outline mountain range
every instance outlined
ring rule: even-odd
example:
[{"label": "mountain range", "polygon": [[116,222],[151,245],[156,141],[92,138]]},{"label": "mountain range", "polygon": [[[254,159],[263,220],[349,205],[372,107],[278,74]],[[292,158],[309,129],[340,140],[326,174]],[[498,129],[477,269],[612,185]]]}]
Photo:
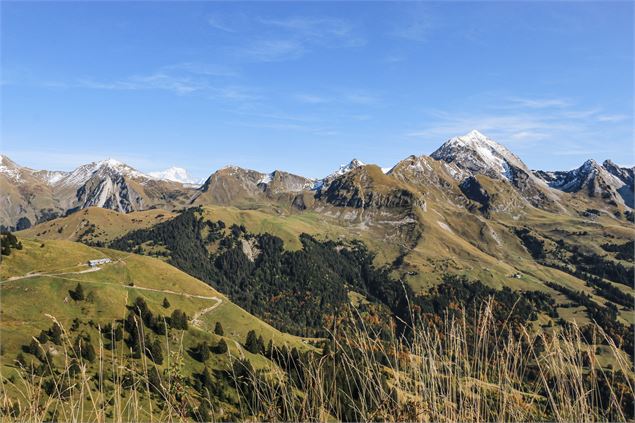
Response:
[{"label": "mountain range", "polygon": [[[445,335],[448,321],[461,321],[468,333],[482,333],[471,313],[491,305],[494,326],[486,331],[506,338],[508,325],[518,325],[518,333],[548,336],[579,327],[583,335],[570,350],[579,358],[580,352],[593,352],[603,373],[624,361],[630,376],[635,339],[633,169],[589,160],[573,171],[534,171],[509,149],[474,130],[444,143],[430,155],[408,156],[388,169],[354,160],[321,179],[309,178],[280,170],[265,173],[228,165],[196,184],[180,169],[149,175],[112,159],[84,165],[70,172],[34,170],[19,166],[3,155],[0,165],[1,217],[5,229],[19,229],[13,233],[3,232],[0,276],[4,307],[0,327],[4,347],[0,368],[18,378],[13,360],[36,364],[46,359],[33,342],[44,342],[52,357],[62,349],[46,335],[53,334],[49,314],[65,324],[74,338],[100,340],[105,336],[95,323],[111,322],[130,333],[119,338],[125,363],[132,368],[140,366],[146,356],[167,372],[163,352],[183,351],[185,390],[206,392],[200,382],[213,370],[215,384],[222,387],[212,397],[225,410],[238,410],[232,391],[227,353],[258,366],[259,371],[279,368],[274,348],[296,348],[291,357],[320,351],[328,358],[325,337],[338,334],[342,327],[356,326],[355,314],[378,342],[404,338],[413,315]],[[147,332],[147,355],[135,353],[134,315],[137,308]],[[359,351],[375,354],[374,344],[363,338]],[[532,404],[548,403],[542,390],[530,399]],[[533,386],[532,369],[518,387]],[[595,341],[599,328],[609,341]],[[95,375],[101,358],[87,368]],[[95,268],[86,261],[105,259]],[[87,294],[78,298],[80,281]],[[163,332],[156,322],[170,322]],[[356,420],[341,414],[341,421]],[[526,342],[513,341],[521,349]],[[441,360],[441,368],[453,357]],[[373,372],[389,375],[378,367]]]},{"label": "mountain range", "polygon": [[89,207],[100,207],[122,212],[128,212],[154,208],[176,210],[193,205],[211,204],[244,206],[254,202],[289,209],[322,208],[328,206],[342,206],[362,209],[382,207],[397,208],[408,206],[425,208],[429,202],[447,202],[487,214],[494,212],[518,213],[529,207],[564,213],[575,213],[585,208],[599,209],[618,218],[630,214],[634,205],[633,168],[621,167],[608,160],[601,165],[590,159],[576,169],[568,171],[532,171],[515,155],[505,147],[476,131],[450,139],[429,156],[409,156],[388,170],[355,159],[324,178],[313,179],[279,170],[267,173],[231,166],[220,169],[198,184],[182,168],[171,168],[164,172],[145,174],[121,162],[110,159],[83,165],[70,172],[31,169],[18,165],[6,156],[0,156],[0,226],[18,230]]}]

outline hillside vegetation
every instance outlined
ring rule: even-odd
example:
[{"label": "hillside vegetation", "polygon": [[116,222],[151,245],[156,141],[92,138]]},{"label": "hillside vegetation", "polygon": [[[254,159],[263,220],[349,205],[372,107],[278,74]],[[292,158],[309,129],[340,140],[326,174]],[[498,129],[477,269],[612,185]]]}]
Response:
[{"label": "hillside vegetation", "polygon": [[[69,342],[76,349],[83,342],[104,361],[117,360],[120,365],[133,369],[142,364],[142,354],[134,354],[136,341],[122,334],[131,332],[126,323],[137,312],[147,333],[139,339],[154,348],[152,354],[162,356],[161,360],[151,359],[160,374],[167,369],[172,358],[180,360],[183,377],[192,378],[204,370],[221,372],[227,369],[228,355],[249,358],[254,367],[273,370],[276,366],[259,351],[248,346],[248,335],[254,332],[263,344],[269,342],[278,347],[306,349],[312,347],[300,339],[281,332],[246,312],[208,285],[157,259],[105,249],[90,247],[76,242],[53,240],[42,242],[20,238],[21,248],[4,257],[1,268],[0,293],[2,297],[0,336],[2,342],[1,371],[4,382],[4,393],[14,400],[20,397],[19,379],[24,376],[20,366],[32,369],[44,383],[50,383],[59,373],[55,369],[63,368],[77,358],[70,354],[64,342]],[[209,354],[204,361],[195,353],[203,342],[213,352],[222,341],[226,350]],[[232,390],[227,375],[220,374],[218,384],[230,399]],[[85,356],[87,372],[100,372],[101,363]],[[112,262],[89,268],[87,260],[107,258]],[[63,342],[52,335],[56,326],[64,330]],[[227,412],[235,412],[235,405],[227,398],[225,405]],[[110,338],[110,333],[122,331],[120,335]],[[175,323],[182,314],[185,323]],[[193,392],[196,387],[187,385],[186,389]]]}]

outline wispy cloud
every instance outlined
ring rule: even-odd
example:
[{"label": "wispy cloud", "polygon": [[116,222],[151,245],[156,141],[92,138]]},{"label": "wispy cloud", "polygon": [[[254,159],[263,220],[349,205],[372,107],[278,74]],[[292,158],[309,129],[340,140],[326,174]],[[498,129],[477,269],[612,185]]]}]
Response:
[{"label": "wispy cloud", "polygon": [[267,39],[265,40],[258,40],[242,48],[238,49],[239,56],[251,60],[267,62],[296,59],[303,55],[305,51],[305,46],[300,41],[291,39]]},{"label": "wispy cloud", "polygon": [[241,23],[242,31],[237,31],[237,44],[233,49],[240,58],[250,61],[257,61],[268,62],[290,60],[295,60],[318,48],[346,48],[359,47],[365,45],[366,41],[352,23],[346,20],[329,17],[295,16],[272,18],[268,17],[248,18],[246,22]]},{"label": "wispy cloud", "polygon": [[610,115],[599,115],[597,116],[597,120],[601,122],[621,122],[628,119],[630,117],[629,116],[621,114],[614,114]]},{"label": "wispy cloud", "polygon": [[558,98],[525,98],[513,97],[508,100],[513,104],[523,107],[533,109],[556,108],[560,108],[572,106],[569,100]]},{"label": "wispy cloud", "polygon": [[222,17],[214,15],[215,16],[208,16],[207,21],[208,25],[213,28],[224,32],[233,33],[237,32],[235,28],[230,24]]},{"label": "wispy cloud", "polygon": [[332,102],[333,99],[325,96],[310,94],[294,94],[294,99],[302,103],[311,104],[323,104]]},{"label": "wispy cloud", "polygon": [[[481,106],[479,112],[472,112],[445,110],[428,110],[422,119],[428,123],[419,129],[407,132],[406,136],[421,139],[429,139],[436,142],[477,129],[505,144],[511,144],[516,148],[536,148],[548,142],[550,154],[563,155],[590,155],[590,153],[616,153],[608,144],[617,141],[607,136],[617,129],[614,124],[625,126],[617,133],[627,133],[627,116],[603,114],[600,108],[583,108],[571,100],[536,98],[506,98],[508,99],[491,105]],[[607,148],[597,152],[597,144],[603,139],[607,139]],[[605,126],[612,123],[612,127]]]},{"label": "wispy cloud", "polygon": [[85,88],[107,90],[130,91],[152,90],[167,91],[178,95],[197,94],[205,95],[212,98],[222,98],[230,100],[255,100],[260,98],[260,94],[252,88],[229,83],[228,79],[239,74],[231,69],[210,64],[194,63],[189,62],[165,66],[153,72],[142,75],[133,75],[128,77],[112,80],[99,80],[92,78],[79,79],[73,86]]},{"label": "wispy cloud", "polygon": [[306,41],[317,43],[328,43],[337,40],[339,47],[345,46],[352,47],[360,46],[365,44],[365,39],[355,33],[353,24],[345,20],[333,18],[293,16],[281,19],[280,18],[272,19],[262,18],[258,21],[265,26],[274,27],[288,32],[288,34]]},{"label": "wispy cloud", "polygon": [[216,64],[192,62],[183,62],[162,67],[163,70],[168,71],[182,71],[198,75],[230,77],[238,76],[239,72],[235,69],[229,67]]},{"label": "wispy cloud", "polygon": [[328,94],[316,94],[304,93],[294,94],[292,98],[301,103],[313,105],[330,104],[336,103],[341,104],[368,105],[372,105],[380,103],[380,99],[377,95],[363,91],[334,91]]}]

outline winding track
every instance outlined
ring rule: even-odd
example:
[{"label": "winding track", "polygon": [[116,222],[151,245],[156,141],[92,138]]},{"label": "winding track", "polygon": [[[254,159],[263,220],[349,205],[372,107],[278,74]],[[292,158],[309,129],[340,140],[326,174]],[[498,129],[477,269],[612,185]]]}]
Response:
[{"label": "winding track", "polygon": [[[201,317],[206,314],[211,312],[222,304],[222,299],[216,296],[208,296],[189,294],[181,292],[177,292],[170,290],[164,290],[135,286],[121,285],[121,287],[131,290],[140,290],[182,296],[189,298],[195,298],[207,300],[212,300],[217,302],[213,306],[205,308],[199,311],[192,317],[191,322],[196,327],[201,328],[202,324]],[[113,285],[105,282],[99,282],[87,280],[64,277],[64,275],[68,275],[89,273],[98,271],[102,269],[101,267],[94,267],[87,269],[73,272],[51,273],[34,272],[21,276],[12,277],[0,282],[2,284],[22,279],[44,276],[50,276],[71,281],[77,281],[82,283],[102,285]],[[117,261],[123,261],[122,259]]]}]

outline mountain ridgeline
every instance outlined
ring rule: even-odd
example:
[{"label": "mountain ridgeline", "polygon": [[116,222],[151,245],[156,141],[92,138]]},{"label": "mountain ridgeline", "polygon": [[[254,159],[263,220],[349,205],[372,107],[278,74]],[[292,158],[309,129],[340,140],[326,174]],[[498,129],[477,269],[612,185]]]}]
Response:
[{"label": "mountain ridgeline", "polygon": [[633,222],[633,169],[588,161],[573,171],[532,171],[508,149],[475,131],[449,140],[429,156],[409,156],[387,169],[354,160],[325,178],[312,179],[276,170],[269,174],[228,165],[197,185],[180,169],[146,175],[114,159],[93,163],[69,172],[34,171],[0,157],[1,292],[5,300],[0,321],[2,386],[0,413],[18,420],[55,421],[69,415],[82,419],[205,421],[469,421],[632,421],[635,411],[633,352],[635,348],[635,226]]},{"label": "mountain ridgeline", "polygon": [[[269,174],[229,165],[213,173],[200,186],[184,181],[182,173],[166,172],[142,173],[123,163],[110,159],[83,165],[70,172],[29,169],[18,165],[5,156],[0,156],[0,179],[1,197],[0,226],[5,229],[18,230],[88,207],[101,207],[123,212],[160,208],[174,210],[189,206],[206,204],[250,206],[266,204],[283,209],[323,209],[328,206],[372,209],[379,208],[399,209],[424,208],[427,201],[448,200],[472,211],[517,213],[532,207],[553,212],[572,214],[580,210],[582,203],[620,219],[633,219],[634,187],[633,168],[621,167],[608,160],[600,165],[590,159],[577,169],[569,171],[532,171],[508,149],[476,131],[450,139],[429,156],[410,156],[389,169],[383,169],[354,160],[325,178],[313,179],[277,170]],[[476,181],[480,198],[488,198],[486,206],[472,197]]]}]

